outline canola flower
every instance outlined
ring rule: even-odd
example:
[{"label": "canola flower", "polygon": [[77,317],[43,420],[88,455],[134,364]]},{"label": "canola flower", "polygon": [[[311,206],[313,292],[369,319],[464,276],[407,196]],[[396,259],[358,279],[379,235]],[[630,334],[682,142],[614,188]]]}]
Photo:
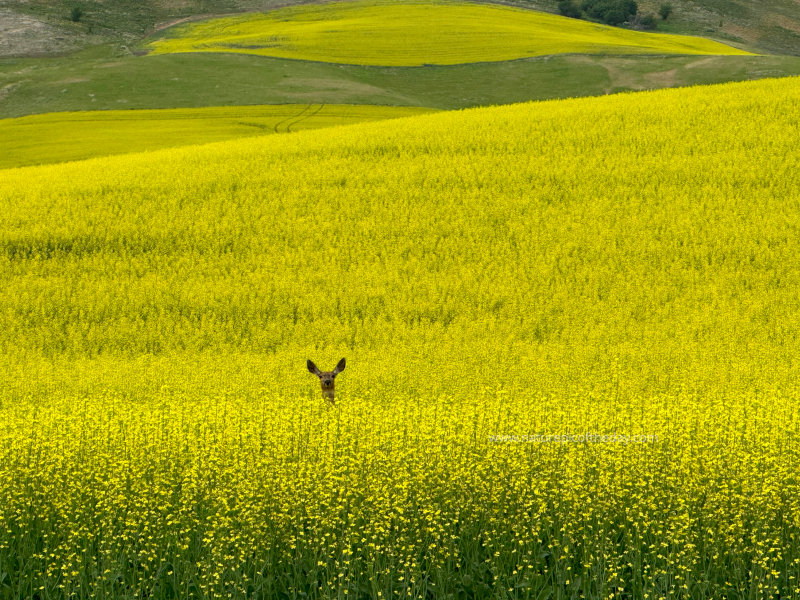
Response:
[{"label": "canola flower", "polygon": [[79,160],[103,156],[206,143],[272,133],[281,133],[423,114],[431,109],[412,107],[360,105],[285,104],[275,105],[136,110],[114,110],[47,113],[0,120],[0,141],[4,150],[0,158],[0,169]]},{"label": "canola flower", "polygon": [[[2,598],[405,598],[463,596],[486,598],[788,598],[800,596],[798,532],[798,284],[796,235],[800,198],[796,145],[800,82],[788,79],[471,110],[0,172],[0,584]],[[326,404],[304,361],[330,366],[347,355],[347,369],[337,381],[337,407]]]},{"label": "canola flower", "polygon": [[632,31],[521,8],[477,3],[420,0],[396,2],[358,0],[286,7],[268,12],[220,18],[176,26],[165,31],[162,37],[148,44],[152,54],[191,52],[228,52],[346,64],[397,66],[445,65],[511,60],[528,57],[569,53],[608,54],[749,55],[746,51],[704,38],[690,36]]}]

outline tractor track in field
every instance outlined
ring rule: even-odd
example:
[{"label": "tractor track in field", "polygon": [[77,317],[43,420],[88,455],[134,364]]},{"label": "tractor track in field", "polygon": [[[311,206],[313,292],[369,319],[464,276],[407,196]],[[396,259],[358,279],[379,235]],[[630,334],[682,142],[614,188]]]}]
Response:
[{"label": "tractor track in field", "polygon": [[[289,122],[296,118],[300,117],[313,106],[313,103],[310,103],[305,107],[298,113],[285,118],[274,125],[273,129],[275,133],[280,133],[279,128],[282,124]],[[287,133],[288,131],[288,124],[287,126]]]},{"label": "tractor track in field", "polygon": [[292,127],[298,123],[314,116],[320,112],[324,108],[325,104],[321,104],[314,110],[315,103],[310,103],[296,114],[292,115],[281,120],[273,126],[273,131],[276,133],[281,133],[280,129],[281,125],[285,127],[285,133],[292,132]]},{"label": "tractor track in field", "polygon": [[320,112],[324,108],[325,104],[320,104],[318,108],[312,112],[303,116],[288,124],[286,128],[286,132],[291,132],[291,127],[304,120],[314,116]]}]

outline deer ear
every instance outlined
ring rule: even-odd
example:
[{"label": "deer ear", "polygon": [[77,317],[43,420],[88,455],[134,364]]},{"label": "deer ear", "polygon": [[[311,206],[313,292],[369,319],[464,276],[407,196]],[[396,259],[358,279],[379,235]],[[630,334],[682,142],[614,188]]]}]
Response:
[{"label": "deer ear", "polygon": [[308,361],[307,359],[307,367],[310,372],[315,375],[319,376],[320,372],[316,365],[309,359]]},{"label": "deer ear", "polygon": [[335,375],[339,373],[345,369],[346,363],[345,358],[342,358],[338,363],[333,371]]}]

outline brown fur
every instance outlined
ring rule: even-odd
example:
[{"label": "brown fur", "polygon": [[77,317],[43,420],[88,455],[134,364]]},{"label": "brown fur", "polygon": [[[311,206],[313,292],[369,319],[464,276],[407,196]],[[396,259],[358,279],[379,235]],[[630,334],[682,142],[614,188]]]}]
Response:
[{"label": "brown fur", "polygon": [[335,405],[335,378],[340,372],[344,370],[346,365],[345,358],[342,358],[333,371],[321,372],[311,360],[307,360],[307,367],[310,372],[318,377],[320,381],[323,395],[331,404]]}]

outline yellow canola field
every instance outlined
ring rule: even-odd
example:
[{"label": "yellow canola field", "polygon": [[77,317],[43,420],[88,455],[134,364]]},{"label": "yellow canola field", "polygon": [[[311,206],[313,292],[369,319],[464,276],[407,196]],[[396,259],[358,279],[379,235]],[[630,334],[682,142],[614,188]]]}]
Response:
[{"label": "yellow canola field", "polygon": [[4,168],[80,160],[95,157],[206,143],[273,133],[281,133],[423,114],[432,110],[427,108],[360,105],[284,104],[269,105],[141,110],[126,110],[58,112],[0,120],[0,144],[4,148],[0,158],[0,169]]},{"label": "yellow canola field", "polygon": [[[0,587],[4,596],[54,598],[448,597],[721,598],[790,598],[800,594],[800,445],[797,232],[800,210],[797,128],[800,117],[800,80],[786,79],[469,110],[0,172]],[[305,360],[329,370],[344,355],[348,366],[336,379],[337,406],[327,406]]]},{"label": "yellow canola field", "polygon": [[343,64],[400,66],[441,65],[511,60],[520,58],[564,53],[629,54],[748,55],[745,51],[705,38],[633,31],[520,8],[462,2],[420,1],[385,2],[372,0],[287,7],[264,13],[253,13],[180,25],[166,30],[164,36],[148,44],[153,54],[184,52],[233,52]]}]

